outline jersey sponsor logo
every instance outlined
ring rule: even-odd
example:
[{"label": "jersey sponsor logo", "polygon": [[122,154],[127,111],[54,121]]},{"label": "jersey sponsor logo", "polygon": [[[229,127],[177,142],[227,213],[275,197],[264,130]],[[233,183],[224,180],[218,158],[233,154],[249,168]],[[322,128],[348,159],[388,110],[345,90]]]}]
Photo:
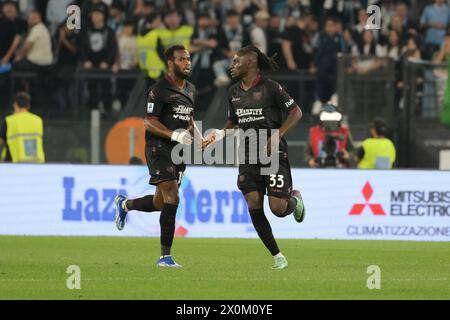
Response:
[{"label": "jersey sponsor logo", "polygon": [[154,90],[151,90],[148,96],[150,98],[148,99],[155,100],[155,95],[153,91]]},{"label": "jersey sponsor logo", "polygon": [[190,121],[191,117],[190,115],[185,115],[175,114],[174,116],[173,114],[173,119],[176,119],[186,121]]},{"label": "jersey sponsor logo", "polygon": [[236,110],[236,114],[238,117],[249,116],[258,116],[262,115],[263,109],[264,108],[250,109],[245,109],[239,108]]},{"label": "jersey sponsor logo", "polygon": [[154,103],[148,102],[147,105],[147,113],[152,113],[154,109]]},{"label": "jersey sponsor logo", "polygon": [[188,114],[188,115],[192,113],[193,112],[193,108],[191,107],[187,107],[183,105],[179,105],[174,107],[173,108],[174,113],[179,114]]},{"label": "jersey sponsor logo", "polygon": [[263,116],[259,117],[255,117],[251,116],[253,117],[240,118],[238,121],[239,124],[244,123],[248,123],[257,121],[265,119],[265,117]]},{"label": "jersey sponsor logo", "polygon": [[287,102],[285,102],[286,107],[288,108],[294,104],[294,100],[292,99],[291,99]]},{"label": "jersey sponsor logo", "polygon": [[245,109],[239,108],[236,110],[236,114],[239,118],[238,123],[240,124],[253,122],[265,119],[266,118],[262,115],[263,113],[263,108],[251,109]]}]

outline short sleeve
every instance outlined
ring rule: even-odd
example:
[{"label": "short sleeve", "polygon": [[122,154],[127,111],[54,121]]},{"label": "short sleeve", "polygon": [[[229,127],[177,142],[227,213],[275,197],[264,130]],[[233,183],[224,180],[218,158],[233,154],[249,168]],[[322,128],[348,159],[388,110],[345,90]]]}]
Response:
[{"label": "short sleeve", "polygon": [[39,41],[40,35],[38,28],[39,27],[36,27],[32,28],[29,35],[26,40],[28,42],[33,44]]},{"label": "short sleeve", "polygon": [[163,98],[161,93],[154,86],[149,92],[147,99],[146,112],[146,116],[149,117],[159,117],[161,113],[163,105]]},{"label": "short sleeve", "polygon": [[294,100],[284,89],[280,84],[274,81],[272,81],[272,85],[273,95],[275,100],[275,104],[280,107],[283,111],[289,112],[298,107],[297,103]]}]

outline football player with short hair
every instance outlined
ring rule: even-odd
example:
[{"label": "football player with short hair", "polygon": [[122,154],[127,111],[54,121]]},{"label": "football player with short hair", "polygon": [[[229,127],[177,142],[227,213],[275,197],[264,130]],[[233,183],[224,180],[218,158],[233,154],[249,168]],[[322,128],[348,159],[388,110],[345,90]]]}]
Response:
[{"label": "football player with short hair", "polygon": [[159,80],[149,91],[147,102],[146,116],[144,123],[146,131],[145,136],[145,153],[150,175],[150,184],[156,185],[156,191],[154,195],[148,195],[141,198],[131,200],[122,195],[118,195],[115,199],[116,209],[116,225],[119,230],[124,229],[127,212],[134,210],[148,212],[161,211],[160,220],[161,234],[160,238],[161,248],[161,256],[156,266],[169,267],[181,267],[172,259],[171,252],[175,229],[175,219],[179,201],[179,195],[178,191],[186,166],[183,162],[177,166],[172,159],[172,149],[178,144],[191,145],[192,141],[193,129],[195,125],[193,119],[194,108],[195,86],[187,80],[191,73],[191,59],[188,51],[182,45],[175,45],[168,48],[165,53],[168,69],[167,75]]}]

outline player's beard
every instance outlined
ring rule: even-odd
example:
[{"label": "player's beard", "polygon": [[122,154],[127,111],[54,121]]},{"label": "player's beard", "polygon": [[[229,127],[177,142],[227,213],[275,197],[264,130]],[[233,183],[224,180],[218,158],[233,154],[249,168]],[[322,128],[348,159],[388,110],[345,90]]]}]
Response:
[{"label": "player's beard", "polygon": [[230,74],[233,80],[242,80],[243,77],[244,79],[245,74],[246,73],[239,69],[237,70],[233,70],[234,72]]},{"label": "player's beard", "polygon": [[183,79],[185,80],[189,78],[191,73],[192,72],[187,73],[187,74],[182,71],[180,67],[175,64],[174,65],[174,72],[175,76],[181,79]]}]

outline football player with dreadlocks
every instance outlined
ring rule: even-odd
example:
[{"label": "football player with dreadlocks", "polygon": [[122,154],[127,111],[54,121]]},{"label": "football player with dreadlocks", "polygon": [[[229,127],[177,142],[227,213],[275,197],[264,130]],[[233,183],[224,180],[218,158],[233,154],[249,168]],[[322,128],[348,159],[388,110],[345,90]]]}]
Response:
[{"label": "football player with dreadlocks", "polygon": [[[237,127],[243,131],[250,130],[263,131],[270,135],[266,144],[260,143],[261,137],[257,135],[257,148],[264,148],[268,155],[277,154],[279,163],[277,171],[267,175],[262,174],[261,170],[264,166],[256,154],[257,162],[248,161],[256,156],[250,152],[250,143],[245,139],[245,160],[239,164],[238,186],[246,200],[252,222],[258,235],[275,260],[274,269],[283,269],[288,266],[288,262],[280,250],[273,235],[271,227],[264,213],[264,196],[267,192],[271,211],[278,217],[285,217],[293,213],[295,220],[299,223],[305,219],[305,209],[300,192],[292,189],[292,179],[289,161],[287,144],[284,135],[296,125],[303,115],[300,108],[280,84],[262,75],[262,72],[275,71],[278,67],[274,59],[267,56],[254,46],[248,46],[239,50],[233,59],[231,67],[231,77],[239,81],[229,88],[228,103],[229,109],[227,122],[222,130],[214,130],[204,140],[205,147],[224,138],[228,132]],[[288,113],[286,120],[282,122],[282,112]]]}]

